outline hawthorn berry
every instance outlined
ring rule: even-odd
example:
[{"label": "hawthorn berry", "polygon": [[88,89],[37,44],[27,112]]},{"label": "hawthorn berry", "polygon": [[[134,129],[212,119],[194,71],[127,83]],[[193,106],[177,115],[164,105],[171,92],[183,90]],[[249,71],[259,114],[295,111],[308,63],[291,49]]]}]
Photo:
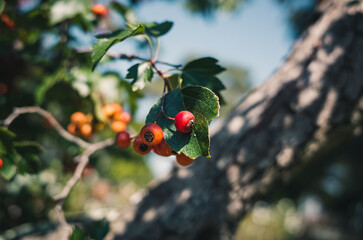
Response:
[{"label": "hawthorn berry", "polygon": [[78,126],[85,124],[88,120],[87,116],[84,113],[80,112],[76,112],[71,115],[71,122]]},{"label": "hawthorn berry", "polygon": [[70,123],[69,125],[68,123],[67,129],[69,133],[73,135],[77,135],[77,127],[74,123]]},{"label": "hawthorn berry", "polygon": [[173,150],[167,143],[164,138],[163,138],[161,142],[153,147],[153,151],[157,154],[161,156],[166,156],[164,157],[171,156],[173,154]]},{"label": "hawthorn berry", "polygon": [[117,114],[121,114],[123,110],[122,106],[121,105],[117,103],[112,103],[114,104],[107,104],[102,107],[102,113],[108,118],[114,117]]},{"label": "hawthorn berry", "polygon": [[91,135],[92,131],[92,127],[91,124],[87,123],[86,123],[80,126],[80,132],[83,136],[87,138]]},{"label": "hawthorn berry", "polygon": [[117,145],[121,148],[127,148],[130,144],[131,141],[129,133],[126,131],[121,131],[117,133],[116,137],[116,141]]},{"label": "hawthorn berry", "polygon": [[161,127],[154,123],[148,123],[141,129],[140,134],[142,141],[146,144],[150,146],[153,146],[158,144],[162,141],[163,137],[163,132],[161,128]]},{"label": "hawthorn berry", "polygon": [[92,11],[93,13],[97,15],[103,16],[107,14],[108,10],[107,11],[107,7],[102,4],[95,4],[94,6],[93,4]]},{"label": "hawthorn berry", "polygon": [[182,166],[187,166],[194,162],[194,159],[190,158],[184,154],[182,153],[181,153],[177,155],[176,158],[177,163]]},{"label": "hawthorn berry", "polygon": [[152,149],[153,148],[148,145],[144,143],[143,142],[140,135],[136,136],[133,142],[133,146],[134,150],[140,154],[144,155],[148,153],[152,150]]},{"label": "hawthorn berry", "polygon": [[194,126],[195,119],[193,114],[191,112],[187,111],[180,111],[175,117],[175,126],[178,131],[182,133],[187,133],[191,131]]},{"label": "hawthorn berry", "polygon": [[111,124],[111,128],[114,132],[118,132],[126,130],[127,126],[126,123],[125,123],[121,121],[113,121]]},{"label": "hawthorn berry", "polygon": [[114,107],[110,104],[107,104],[102,107],[102,112],[105,117],[109,118],[113,116],[115,112],[115,111]]},{"label": "hawthorn berry", "polygon": [[0,169],[3,165],[3,161],[0,157]]},{"label": "hawthorn berry", "polygon": [[114,120],[119,121],[121,121],[125,123],[129,123],[131,120],[131,115],[127,112],[120,112],[122,113],[118,113],[114,115]]}]

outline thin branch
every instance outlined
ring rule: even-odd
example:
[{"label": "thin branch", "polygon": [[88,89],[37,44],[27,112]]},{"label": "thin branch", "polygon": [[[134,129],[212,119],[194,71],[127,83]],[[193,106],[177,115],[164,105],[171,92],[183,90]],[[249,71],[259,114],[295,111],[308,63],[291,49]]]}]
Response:
[{"label": "thin branch", "polygon": [[[137,55],[120,54],[110,53],[112,52],[107,52],[106,55],[112,58],[118,59],[129,60],[127,61],[138,60],[148,62],[150,61],[150,59],[144,58]],[[179,69],[183,66],[180,64],[173,64],[163,61],[158,60],[153,62],[156,64],[161,64],[165,65],[178,69]],[[90,53],[92,50],[90,48],[86,48],[84,49],[77,49],[76,51],[79,53]]]},{"label": "thin branch", "polygon": [[89,157],[95,152],[99,150],[110,146],[114,144],[114,139],[108,139],[100,142],[94,143],[89,143],[79,138],[68,133],[50,113],[39,107],[33,106],[26,107],[16,108],[2,123],[6,129],[11,123],[19,116],[23,114],[32,113],[36,113],[46,118],[48,121],[61,136],[66,139],[77,144],[85,149],[81,154],[75,157],[75,159],[78,163],[75,171],[72,176],[59,194],[52,198],[57,202],[55,208],[58,214],[60,224],[63,229],[62,233],[62,240],[66,240],[70,234],[71,230],[68,224],[64,215],[63,207],[64,201],[69,194],[71,190],[81,177],[83,172],[89,161]]},{"label": "thin branch", "polygon": [[63,240],[67,240],[70,233],[68,225],[64,215],[63,207],[64,201],[74,186],[79,180],[82,176],[82,174],[89,161],[89,157],[98,150],[105,148],[114,144],[114,139],[108,139],[101,142],[95,143],[90,145],[82,154],[78,155],[75,159],[78,159],[78,164],[75,171],[72,176],[59,194],[52,198],[57,202],[55,208],[57,211],[59,219],[61,225],[64,230]]},{"label": "thin branch", "polygon": [[90,154],[91,155],[98,150],[105,148],[114,144],[114,139],[108,139],[101,142],[95,143],[90,145],[82,154],[78,155],[75,159],[79,160],[78,161],[78,164],[74,173],[71,179],[68,180],[67,184],[66,184],[61,192],[53,198],[54,200],[59,202],[60,201],[64,200],[66,198],[73,187],[81,177],[84,170],[84,169],[88,163]]},{"label": "thin branch", "polygon": [[15,109],[3,122],[4,127],[8,129],[9,126],[19,115],[31,113],[36,113],[42,116],[47,119],[49,123],[63,138],[80,146],[84,148],[88,148],[91,144],[85,141],[78,137],[74,136],[65,130],[59,123],[50,113],[39,107],[35,106],[28,106],[30,107],[25,107],[15,108]]},{"label": "thin branch", "polygon": [[159,76],[164,80],[164,84],[165,84],[169,93],[171,91],[171,87],[169,82],[167,78],[164,74],[155,64],[155,62],[151,61],[151,63],[152,67],[156,70]]}]

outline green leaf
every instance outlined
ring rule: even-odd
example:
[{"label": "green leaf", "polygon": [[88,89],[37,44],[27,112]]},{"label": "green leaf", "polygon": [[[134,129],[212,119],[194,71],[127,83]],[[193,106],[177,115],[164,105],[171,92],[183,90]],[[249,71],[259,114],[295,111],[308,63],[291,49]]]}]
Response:
[{"label": "green leaf", "polygon": [[100,39],[95,43],[93,47],[92,59],[93,67],[92,65],[92,70],[94,70],[97,65],[102,58],[106,53],[109,48],[117,43],[121,42],[125,40],[130,37],[141,34],[143,34],[145,30],[144,26],[140,25],[139,25],[135,28],[128,28],[124,30],[120,30],[112,33],[111,34],[107,34],[96,36],[96,37]]},{"label": "green leaf", "polygon": [[27,154],[40,154],[44,152],[45,150],[39,143],[32,141],[17,141],[19,142],[14,142],[14,146],[18,153],[22,155]]},{"label": "green leaf", "polygon": [[0,15],[1,15],[5,7],[5,1],[4,0],[0,0]]},{"label": "green leaf", "polygon": [[[182,152],[189,157],[194,158],[201,156],[209,157],[210,138],[209,137],[209,122],[219,115],[219,104],[218,97],[211,91],[207,88],[194,86],[190,86],[183,89],[177,89],[166,94],[165,97],[164,110],[166,114],[171,117],[175,117],[178,112],[185,110],[192,112],[195,117],[195,124],[193,130],[187,134],[183,134],[177,131],[174,124],[174,121],[169,119],[162,114],[158,117],[157,124],[163,129],[164,137],[167,143],[178,153]],[[146,119],[146,123],[154,122],[160,111],[162,98],[151,109]]]},{"label": "green leaf", "polygon": [[84,240],[88,239],[87,235],[86,234],[82,229],[77,226],[76,225],[70,237],[69,236],[69,240]]},{"label": "green leaf", "polygon": [[204,57],[206,58],[201,58],[188,63],[183,69],[181,79],[182,77],[182,87],[191,86],[191,85],[198,86],[203,86],[208,88],[215,92],[219,98],[221,103],[224,102],[220,92],[226,88],[221,81],[215,76],[226,69],[217,64],[218,60],[210,57]]},{"label": "green leaf", "polygon": [[0,172],[3,177],[7,180],[9,180],[13,178],[15,176],[17,169],[16,165],[14,163],[9,157],[5,156],[0,156],[1,157],[3,161],[3,165],[0,169]]},{"label": "green leaf", "polygon": [[6,129],[7,128],[0,127],[0,157],[3,161],[3,165],[0,169],[1,174],[5,179],[10,180],[16,173],[17,168],[16,166],[16,162],[18,161],[20,157],[16,151],[14,147],[13,142],[15,135],[14,133]]},{"label": "green leaf", "polygon": [[1,155],[5,155],[13,152],[14,151],[13,146],[13,139],[15,138],[15,134],[12,132],[3,127],[0,126],[0,158],[1,156]]},{"label": "green leaf", "polygon": [[54,1],[54,3],[51,7],[50,14],[50,21],[51,25],[54,25],[59,23],[67,19],[73,18],[74,17],[79,14],[84,15],[88,15],[91,11],[91,5],[92,7],[90,0],[57,0],[59,1]]},{"label": "green leaf", "polygon": [[145,27],[145,32],[149,35],[156,37],[159,37],[165,34],[170,30],[173,25],[173,22],[167,21],[160,23],[153,22],[149,23],[142,23]]},{"label": "green leaf", "polygon": [[96,240],[101,240],[105,238],[110,229],[109,222],[108,222],[105,220],[101,220],[93,222],[86,229],[87,233],[89,233],[90,238]]},{"label": "green leaf", "polygon": [[181,82],[181,75],[179,74],[174,74],[168,77],[167,78],[171,86],[172,90],[173,90],[179,87],[179,86]]},{"label": "green leaf", "polygon": [[153,72],[151,64],[148,62],[144,62],[146,63],[136,64],[134,65],[128,69],[128,73],[126,76],[127,79],[133,79],[132,83],[131,81],[132,89],[133,91],[142,90],[145,86],[147,81],[151,82],[153,76]]},{"label": "green leaf", "polygon": [[10,140],[15,138],[16,137],[15,133],[14,133],[11,131],[5,128],[0,126],[0,138],[5,138]]}]

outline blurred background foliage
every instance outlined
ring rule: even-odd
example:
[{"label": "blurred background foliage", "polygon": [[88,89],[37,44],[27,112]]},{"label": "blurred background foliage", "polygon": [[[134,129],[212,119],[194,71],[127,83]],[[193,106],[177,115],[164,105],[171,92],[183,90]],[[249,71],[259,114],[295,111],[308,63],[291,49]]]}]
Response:
[{"label": "blurred background foliage", "polygon": [[[144,109],[145,101],[154,102],[160,95],[163,82],[157,79],[143,91],[132,92],[128,81],[124,80],[125,72],[114,71],[114,65],[106,60],[92,73],[89,49],[95,41],[94,36],[98,33],[125,27],[125,19],[136,17],[131,9],[147,0],[135,0],[121,1],[124,7],[123,11],[110,10],[111,14],[106,19],[93,15],[91,11],[93,0],[19,0],[7,1],[0,23],[0,119],[7,117],[14,107],[38,105],[52,113],[64,128],[68,125],[71,114],[76,111],[93,114],[95,124],[101,122],[100,109],[106,103],[118,102],[135,117],[130,126],[138,132],[145,120],[135,118],[137,111],[149,111]],[[355,139],[338,149],[332,149],[331,154],[299,169],[299,173],[286,184],[280,184],[254,206],[250,214],[241,223],[235,239],[360,239],[363,234],[363,195],[360,175],[363,169],[361,147],[363,139]],[[82,149],[60,137],[42,117],[27,114],[18,118],[9,128],[17,134],[16,139],[38,141],[46,150],[36,162],[32,163],[32,174],[17,174],[10,182],[0,177],[0,237],[11,238],[32,232],[53,229],[58,219],[52,197],[60,191],[75,169],[73,158]],[[116,220],[117,215],[130,199],[136,202],[142,195],[142,190],[154,177],[149,162],[129,149],[121,150],[115,146],[93,154],[81,181],[75,186],[65,204],[65,215],[73,221]],[[288,13],[292,37],[297,38],[307,27],[318,19],[320,14],[315,7],[327,1],[321,0],[268,0],[280,3]],[[222,94],[227,104],[222,109],[222,116],[226,116],[252,85],[248,70],[237,66],[224,66],[228,70],[220,76],[227,88]],[[186,8],[195,14],[199,14],[208,21],[219,11],[236,11],[252,0],[184,0]],[[90,140],[95,142],[115,135],[107,125],[97,132]],[[147,52],[144,41],[137,41],[140,52]],[[101,228],[105,228],[104,222],[94,222]],[[108,6],[111,1],[101,1]]]}]

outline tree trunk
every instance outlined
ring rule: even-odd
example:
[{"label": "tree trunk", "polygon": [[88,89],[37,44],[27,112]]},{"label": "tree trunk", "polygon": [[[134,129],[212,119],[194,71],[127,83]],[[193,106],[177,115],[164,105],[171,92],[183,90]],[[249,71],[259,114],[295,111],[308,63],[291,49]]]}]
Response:
[{"label": "tree trunk", "polygon": [[161,239],[165,240],[174,239],[232,239],[238,223],[261,194],[270,188],[272,183],[286,176],[293,175],[296,167],[300,166],[306,161],[314,161],[321,154],[342,143],[348,137],[361,134],[361,122],[363,106],[363,18],[361,5],[341,0],[327,2],[319,20],[305,32],[303,36],[297,41],[286,61],[267,82],[251,92],[235,109],[212,138],[211,143],[211,159],[198,159],[193,166],[186,168],[175,167],[168,177],[149,189],[141,202],[127,213],[130,218],[123,226],[116,229],[116,239]]}]

